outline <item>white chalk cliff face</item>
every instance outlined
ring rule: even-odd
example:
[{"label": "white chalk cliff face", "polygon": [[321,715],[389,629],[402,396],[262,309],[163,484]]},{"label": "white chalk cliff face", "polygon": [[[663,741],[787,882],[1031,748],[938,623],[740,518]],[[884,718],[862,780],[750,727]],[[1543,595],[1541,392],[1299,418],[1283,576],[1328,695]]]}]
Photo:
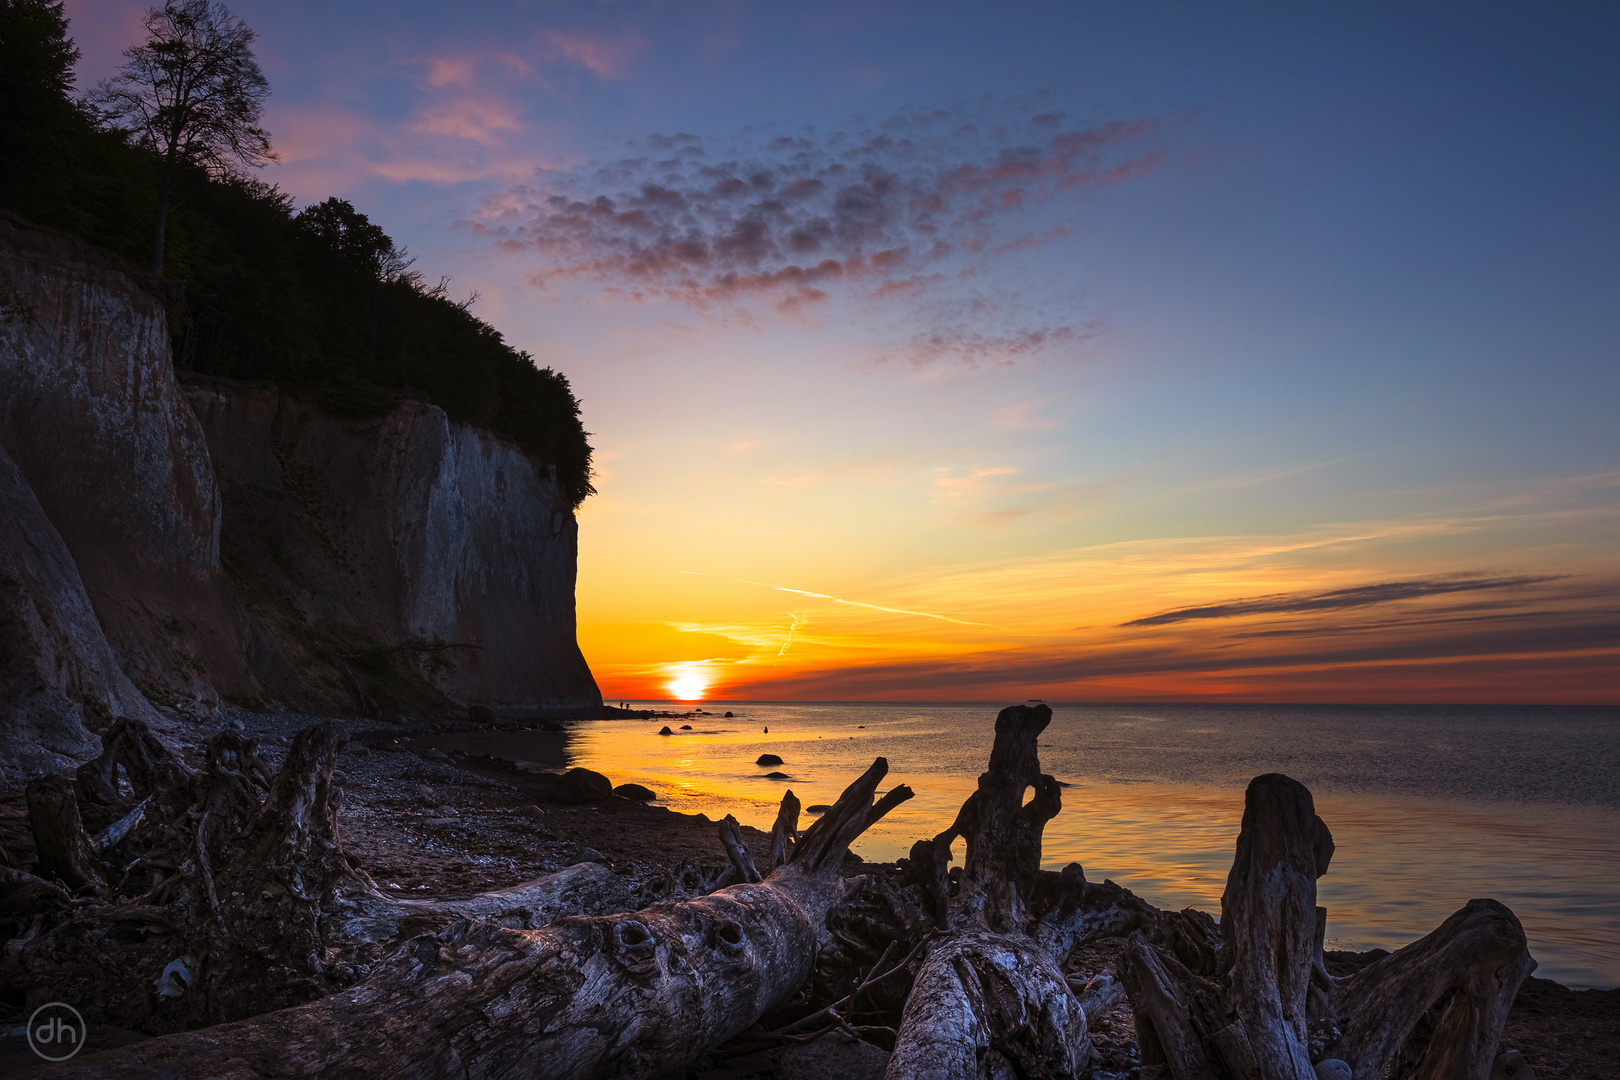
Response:
[{"label": "white chalk cliff face", "polygon": [[600,704],[600,696],[574,639],[575,520],[549,471],[497,436],[452,422],[435,406],[407,401],[379,420],[337,419],[276,390],[205,380],[181,386],[173,370],[163,305],[144,275],[96,248],[0,217],[0,628],[0,769],[35,772],[96,751],[83,715],[153,716],[148,700],[206,709],[222,700],[267,701],[332,712],[419,713],[470,701],[521,709],[570,709]]},{"label": "white chalk cliff face", "polygon": [[226,550],[270,592],[288,595],[313,626],[353,627],[390,642],[450,642],[455,666],[436,677],[437,685],[456,700],[535,711],[600,705],[600,695],[575,641],[574,586],[577,562],[577,523],[550,470],[543,470],[517,448],[492,434],[451,422],[437,406],[406,401],[382,419],[337,420],[278,390],[197,381],[185,389],[206,433],[227,498]]}]

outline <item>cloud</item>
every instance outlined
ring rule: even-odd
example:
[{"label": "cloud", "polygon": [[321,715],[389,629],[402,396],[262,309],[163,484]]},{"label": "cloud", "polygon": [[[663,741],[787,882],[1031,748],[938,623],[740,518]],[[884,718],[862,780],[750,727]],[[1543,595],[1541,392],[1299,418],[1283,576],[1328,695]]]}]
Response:
[{"label": "cloud", "polygon": [[[1075,193],[1127,182],[1162,164],[1162,127],[1150,118],[1075,128],[1051,113],[1014,122],[995,115],[940,109],[904,112],[851,131],[753,134],[738,144],[684,132],[650,135],[632,144],[630,156],[588,168],[544,171],[485,200],[469,226],[506,250],[537,256],[540,267],[531,280],[542,289],[566,281],[590,281],[634,299],[669,299],[697,307],[760,299],[778,307],[823,303],[841,293],[860,301],[900,301],[946,292],[996,262],[1072,236],[1066,225],[1043,220],[1072,203]],[[946,357],[967,364],[1000,362],[1071,344],[1086,333],[1076,325],[986,326],[982,317],[973,326],[947,325],[909,341],[900,352],[918,364]]]},{"label": "cloud", "polygon": [[618,79],[625,74],[636,57],[646,50],[649,43],[641,34],[630,29],[616,35],[589,34],[548,30],[543,32],[542,37],[550,58],[564,61],[585,69],[603,79]]},{"label": "cloud", "polygon": [[883,356],[884,360],[900,359],[920,368],[944,361],[953,361],[964,367],[973,368],[994,364],[1006,366],[1058,346],[1080,344],[1098,336],[1095,327],[1069,325],[1018,330],[1010,335],[989,334],[962,324],[940,327],[914,335],[911,339]]},{"label": "cloud", "polygon": [[[457,51],[391,60],[380,66],[358,62],[326,83],[316,105],[271,104],[271,124],[283,166],[272,178],[302,198],[315,199],[334,193],[351,195],[355,187],[370,181],[503,184],[533,172],[545,141],[538,135],[525,103],[540,72],[511,50]],[[412,88],[388,103],[389,112],[404,105],[403,119],[383,120],[375,103],[366,108],[367,83],[408,79]]]},{"label": "cloud", "polygon": [[[790,587],[741,579],[729,579],[738,583],[752,585],[781,592],[827,601],[831,603],[885,613],[910,616],[967,626],[983,625],[941,614],[898,608],[851,600],[817,592]],[[706,576],[693,571],[682,571],[680,573],[695,576]]]},{"label": "cloud", "polygon": [[1224,649],[1195,650],[1185,647],[1053,650],[995,649],[938,659],[847,666],[801,673],[733,688],[737,692],[757,692],[785,698],[814,698],[831,693],[850,697],[924,691],[958,698],[1008,685],[1035,689],[1125,679],[1151,679],[1163,694],[1167,676],[1254,674],[1274,683],[1284,677],[1318,677],[1331,669],[1379,667],[1379,671],[1421,679],[1440,666],[1459,666],[1488,674],[1515,665],[1613,671],[1620,660],[1620,622],[1612,614],[1591,620],[1570,612],[1560,626],[1545,621],[1427,637],[1403,636],[1332,648],[1305,648],[1237,653]]},{"label": "cloud", "polygon": [[1260,615],[1297,613],[1347,609],[1456,593],[1488,590],[1520,588],[1560,580],[1559,576],[1525,576],[1492,578],[1473,576],[1391,582],[1312,593],[1285,594],[1176,609],[1125,622],[1121,626],[1159,626],[1188,621]]}]

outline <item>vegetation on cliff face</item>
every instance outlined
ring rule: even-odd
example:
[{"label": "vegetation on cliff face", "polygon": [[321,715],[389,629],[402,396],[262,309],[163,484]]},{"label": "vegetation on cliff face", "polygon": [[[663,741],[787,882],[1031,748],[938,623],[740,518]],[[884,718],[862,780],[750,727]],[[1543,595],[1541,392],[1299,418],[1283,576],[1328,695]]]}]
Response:
[{"label": "vegetation on cliff face", "polygon": [[[591,493],[590,447],[567,378],[507,344],[499,332],[448,297],[445,281],[429,286],[385,232],[345,200],[333,198],[298,211],[289,195],[247,175],[215,175],[195,165],[178,181],[165,235],[164,283],[176,364],[183,370],[235,379],[268,381],[298,392],[341,416],[386,414],[402,397],[430,401],[456,420],[505,435],[542,462],[553,464],[566,497],[576,505]],[[157,154],[105,125],[72,95],[76,58],[62,3],[49,0],[0,0],[0,209],[88,240],[143,266],[150,262],[162,164]]]}]

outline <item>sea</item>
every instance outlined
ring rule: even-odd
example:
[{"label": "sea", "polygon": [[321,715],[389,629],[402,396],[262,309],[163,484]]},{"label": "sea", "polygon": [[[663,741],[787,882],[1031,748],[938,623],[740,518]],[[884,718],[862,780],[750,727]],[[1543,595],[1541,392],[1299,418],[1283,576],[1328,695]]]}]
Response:
[{"label": "sea", "polygon": [[[1620,985],[1620,708],[1598,707],[1051,703],[1054,718],[1040,740],[1041,768],[1063,782],[1063,810],[1044,829],[1043,859],[1050,870],[1078,861],[1090,880],[1112,879],[1162,908],[1197,907],[1217,914],[1239,826],[1246,783],[1256,775],[1279,771],[1306,784],[1337,845],[1329,872],[1318,882],[1319,902],[1328,908],[1328,946],[1342,950],[1397,949],[1428,932],[1471,898],[1492,897],[1511,907],[1524,924],[1539,975],[1578,989]],[[890,766],[882,789],[905,783],[916,793],[853,846],[867,860],[892,860],[947,826],[987,765],[998,703],[800,703],[705,702],[684,719],[621,719],[573,723],[568,733],[492,732],[443,737],[436,744],[553,769],[582,766],[653,789],[663,806],[769,829],[784,789],[791,789],[806,807],[829,803],[879,756]],[[691,713],[692,704],[643,700],[631,708]],[[757,766],[761,754],[778,755],[783,765]]]}]

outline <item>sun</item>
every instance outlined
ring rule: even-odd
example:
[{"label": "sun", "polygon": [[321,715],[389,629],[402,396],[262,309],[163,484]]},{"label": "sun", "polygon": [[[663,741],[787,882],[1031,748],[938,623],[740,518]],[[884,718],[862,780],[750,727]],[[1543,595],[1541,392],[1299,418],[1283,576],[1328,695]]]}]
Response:
[{"label": "sun", "polygon": [[711,674],[704,665],[693,663],[671,665],[671,678],[666,684],[666,689],[672,699],[687,701],[700,701],[704,699],[712,680]]}]

